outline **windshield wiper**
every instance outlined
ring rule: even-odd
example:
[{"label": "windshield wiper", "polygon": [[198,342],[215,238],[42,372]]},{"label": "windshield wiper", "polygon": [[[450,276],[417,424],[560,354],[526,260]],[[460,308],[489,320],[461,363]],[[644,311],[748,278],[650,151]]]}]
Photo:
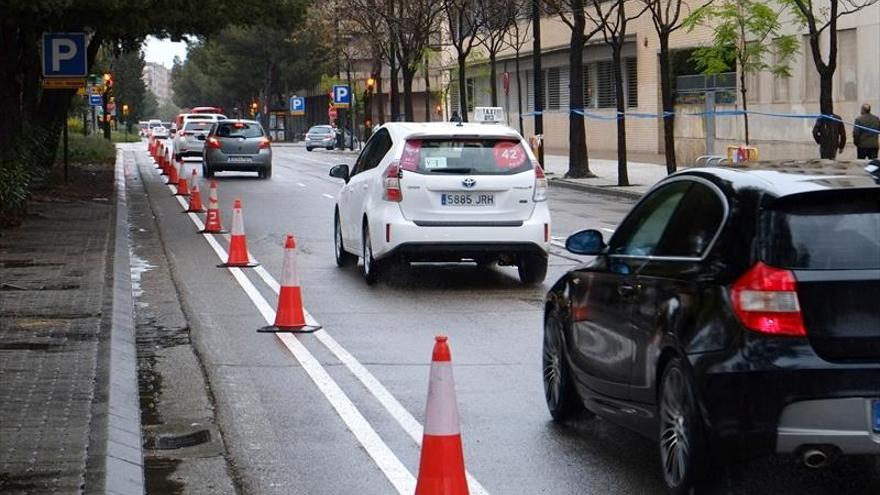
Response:
[{"label": "windshield wiper", "polygon": [[430,172],[449,173],[471,173],[475,170],[472,168],[438,168],[436,169],[431,169]]}]

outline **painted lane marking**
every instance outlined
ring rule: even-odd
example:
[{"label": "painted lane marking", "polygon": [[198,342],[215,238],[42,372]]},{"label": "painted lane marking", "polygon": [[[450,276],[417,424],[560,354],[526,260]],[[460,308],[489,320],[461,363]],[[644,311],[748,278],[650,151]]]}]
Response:
[{"label": "painted lane marking", "polygon": [[[276,334],[299,362],[321,392],[328,400],[347,426],[394,487],[402,495],[409,495],[414,492],[416,482],[414,477],[390,449],[360,412],[350,399],[309,351],[292,334]],[[275,312],[269,304],[239,268],[227,268],[263,317],[267,324],[273,324],[275,317]],[[211,234],[203,236],[222,262],[228,258],[228,254]],[[195,213],[188,213],[189,218],[200,231],[204,228],[204,224]],[[183,197],[174,196],[185,210],[187,205]],[[309,314],[310,324],[317,323]],[[168,185],[169,189],[174,192],[176,187]]]}]

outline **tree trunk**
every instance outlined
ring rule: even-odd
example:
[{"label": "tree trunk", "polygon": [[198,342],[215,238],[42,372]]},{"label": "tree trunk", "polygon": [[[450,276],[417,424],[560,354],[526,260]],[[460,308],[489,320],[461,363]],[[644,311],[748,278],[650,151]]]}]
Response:
[{"label": "tree trunk", "polygon": [[424,71],[425,83],[425,122],[431,122],[431,96],[429,74],[429,66],[430,58],[428,53],[426,52],[424,63],[425,63]]},{"label": "tree trunk", "polygon": [[[377,73],[375,77],[375,84],[376,90],[375,95],[377,98],[377,107],[378,119],[380,124],[385,124],[385,112],[384,99],[383,94],[382,87],[381,64],[380,69]],[[372,106],[372,100],[371,103]]]},{"label": "tree trunk", "polygon": [[459,104],[460,116],[463,122],[468,122],[468,97],[466,83],[466,56],[459,54],[458,59],[458,73],[459,95]]},{"label": "tree trunk", "polygon": [[619,39],[620,43],[616,43],[612,48],[612,53],[614,80],[616,99],[616,106],[618,114],[617,123],[618,173],[618,186],[629,186],[627,163],[626,134],[625,119],[625,96],[622,78],[621,61],[621,45],[624,38],[624,33],[621,33]]},{"label": "tree trunk", "polygon": [[748,116],[747,93],[747,89],[745,85],[745,71],[743,68],[742,64],[740,64],[740,90],[742,99],[743,115],[744,121],[745,143],[748,147],[749,143],[749,123]]},{"label": "tree trunk", "polygon": [[4,116],[0,120],[0,155],[13,155],[12,145],[14,141],[21,133],[23,121],[22,108],[21,48],[20,29],[0,25],[0,115]]},{"label": "tree trunk", "polygon": [[[569,76],[570,108],[584,111],[584,94],[583,59],[585,20],[583,0],[573,0],[571,4],[573,13],[573,24],[571,32],[569,56],[570,70]],[[577,178],[594,177],[589,168],[588,154],[585,137],[585,116],[569,111],[569,167],[566,177]]]},{"label": "tree trunk", "polygon": [[[824,159],[835,159],[838,152],[837,130],[839,123],[835,121],[823,118],[820,118],[820,126],[822,126],[822,141],[820,144],[820,156]],[[820,114],[831,116],[834,112],[832,94],[833,86],[833,72],[827,70],[820,73]]]},{"label": "tree trunk", "polygon": [[521,83],[520,64],[520,52],[518,48],[516,51],[515,65],[516,73],[517,97],[518,113],[518,117],[519,131],[522,136],[523,132],[523,116]]},{"label": "tree trunk", "polygon": [[672,91],[672,87],[671,70],[669,58],[669,33],[660,33],[660,51],[659,55],[661,78],[661,96],[663,113],[664,143],[667,172],[669,174],[674,173],[677,169],[674,133],[675,119],[672,114],[674,111],[674,103]]},{"label": "tree trunk", "polygon": [[404,120],[408,122],[414,122],[414,116],[413,93],[412,93],[415,70],[408,65],[403,65],[401,68],[403,78],[404,100]]},{"label": "tree trunk", "polygon": [[498,107],[497,75],[497,54],[491,51],[489,55],[490,67],[490,83],[491,105],[493,107]]}]

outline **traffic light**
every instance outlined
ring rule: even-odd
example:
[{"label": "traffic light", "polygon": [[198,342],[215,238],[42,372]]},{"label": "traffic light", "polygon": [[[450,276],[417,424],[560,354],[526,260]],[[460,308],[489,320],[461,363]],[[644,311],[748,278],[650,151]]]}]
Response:
[{"label": "traffic light", "polygon": [[371,75],[366,81],[366,88],[368,92],[372,93],[374,89],[376,81]]}]

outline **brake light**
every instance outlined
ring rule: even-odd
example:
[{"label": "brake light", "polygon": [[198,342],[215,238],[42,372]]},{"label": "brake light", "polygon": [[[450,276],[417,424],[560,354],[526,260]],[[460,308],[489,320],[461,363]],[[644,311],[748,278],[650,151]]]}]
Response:
[{"label": "brake light", "polygon": [[260,149],[269,149],[271,145],[271,141],[268,138],[264,137],[261,140],[260,145]]},{"label": "brake light", "polygon": [[731,295],[734,311],[742,324],[751,330],[765,334],[781,336],[805,336],[806,332],[799,305],[796,288],[797,284],[793,273],[788,270],[771,267],[759,261],[732,285]]},{"label": "brake light", "polygon": [[384,192],[383,197],[386,201],[397,202],[402,201],[402,192],[400,188],[400,177],[399,179],[400,170],[399,161],[393,161],[384,172]]},{"label": "brake light", "polygon": [[207,137],[206,142],[207,146],[214,149],[219,149],[221,148],[221,144],[217,138],[213,137]]},{"label": "brake light", "polygon": [[538,162],[532,161],[535,173],[535,181],[533,199],[536,202],[546,201],[547,197],[547,189],[548,185],[546,177],[542,168]]}]

